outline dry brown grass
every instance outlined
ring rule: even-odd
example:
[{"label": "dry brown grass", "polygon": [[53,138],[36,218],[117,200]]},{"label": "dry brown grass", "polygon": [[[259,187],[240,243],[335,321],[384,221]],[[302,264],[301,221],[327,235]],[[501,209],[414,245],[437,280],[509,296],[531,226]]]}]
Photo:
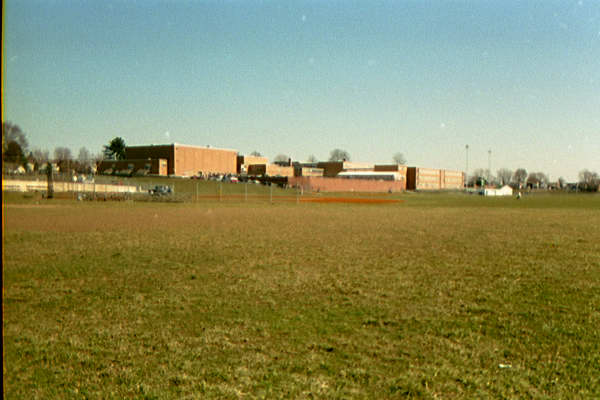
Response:
[{"label": "dry brown grass", "polygon": [[600,391],[600,335],[600,212],[593,207],[548,207],[544,204],[458,206],[453,197],[425,198],[421,207],[417,196],[403,204],[372,205],[334,204],[135,204],[60,203],[57,208],[5,208],[4,273],[5,392],[10,397],[78,397],[347,398],[421,397],[426,398],[535,398],[596,397]]}]

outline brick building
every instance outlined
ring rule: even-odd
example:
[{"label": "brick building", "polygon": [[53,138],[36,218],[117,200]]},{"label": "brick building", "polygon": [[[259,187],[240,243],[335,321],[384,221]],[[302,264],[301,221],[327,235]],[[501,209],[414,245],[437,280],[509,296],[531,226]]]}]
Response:
[{"label": "brick building", "polygon": [[464,173],[459,171],[455,171],[414,167],[408,167],[406,170],[406,186],[407,190],[451,190],[462,189],[464,184]]},{"label": "brick building", "polygon": [[243,173],[247,173],[248,169],[251,165],[264,164],[268,164],[268,158],[263,156],[241,155],[237,155],[237,174]]},{"label": "brick building", "polygon": [[257,176],[271,176],[294,177],[294,166],[285,166],[274,164],[267,164],[253,164],[248,166],[248,175]]},{"label": "brick building", "polygon": [[292,177],[288,179],[288,185],[299,188],[305,191],[322,192],[357,192],[384,193],[401,192],[406,189],[406,182],[402,180],[388,180],[390,181],[367,179],[350,179],[322,177]]},{"label": "brick building", "polygon": [[365,163],[354,162],[344,161],[328,161],[326,162],[321,162],[317,163],[317,168],[323,169],[323,176],[328,177],[333,177],[337,176],[339,172],[358,171],[372,171],[374,167],[373,164]]},{"label": "brick building", "polygon": [[237,170],[237,151],[207,147],[186,145],[174,143],[172,144],[158,145],[126,146],[124,160],[103,160],[98,168],[100,173],[108,173],[118,171],[129,171],[133,174],[147,173],[157,175],[190,176],[215,173],[222,174],[235,174]]}]

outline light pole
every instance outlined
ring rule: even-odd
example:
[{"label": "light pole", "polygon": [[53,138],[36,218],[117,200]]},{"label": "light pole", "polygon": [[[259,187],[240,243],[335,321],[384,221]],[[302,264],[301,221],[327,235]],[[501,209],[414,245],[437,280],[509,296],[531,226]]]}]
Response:
[{"label": "light pole", "polygon": [[491,174],[491,154],[492,152],[490,148],[488,151],[488,178],[487,176],[488,183],[490,182]]},{"label": "light pole", "polygon": [[468,187],[468,182],[469,164],[469,147],[468,143],[465,147],[466,151],[466,162],[465,181],[465,187]]}]

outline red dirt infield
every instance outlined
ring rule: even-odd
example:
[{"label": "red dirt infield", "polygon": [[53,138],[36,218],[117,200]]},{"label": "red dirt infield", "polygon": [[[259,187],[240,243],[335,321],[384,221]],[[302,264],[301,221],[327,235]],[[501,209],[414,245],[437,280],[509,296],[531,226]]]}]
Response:
[{"label": "red dirt infield", "polygon": [[367,204],[379,204],[398,203],[403,202],[403,200],[391,199],[365,198],[341,197],[324,197],[322,198],[303,198],[299,200],[302,202],[306,202],[329,203],[344,203]]},{"label": "red dirt infield", "polygon": [[[386,204],[401,203],[405,200],[393,199],[371,198],[349,197],[307,197],[285,196],[273,196],[271,201],[292,201],[312,203],[339,203],[362,204]],[[270,196],[260,195],[224,195],[220,196],[210,195],[199,195],[197,199],[206,199],[233,200],[231,199],[240,200],[246,199],[261,200],[269,200]]]}]

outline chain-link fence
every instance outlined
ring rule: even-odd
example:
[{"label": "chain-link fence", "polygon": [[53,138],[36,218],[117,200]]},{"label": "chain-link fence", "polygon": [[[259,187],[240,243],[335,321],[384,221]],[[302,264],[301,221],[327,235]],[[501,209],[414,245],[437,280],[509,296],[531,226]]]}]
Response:
[{"label": "chain-link fence", "polygon": [[92,176],[61,174],[53,175],[50,186],[47,175],[32,174],[28,175],[3,176],[3,191],[20,192],[44,198],[69,199],[76,200],[191,203],[227,202],[232,203],[292,203],[315,202],[376,203],[396,201],[393,194],[349,192],[335,194],[316,191],[306,192],[300,187],[296,188],[286,186],[286,181],[282,179],[247,180],[240,182],[168,177],[121,177],[100,175]]},{"label": "chain-link fence", "polygon": [[56,173],[50,178],[44,174],[30,174],[8,175],[3,176],[3,191],[31,193],[38,193],[44,198],[50,197],[64,199],[109,201],[128,200],[144,202],[269,202],[300,202],[301,198],[306,195],[302,191],[267,182],[262,183],[252,180],[248,180],[244,182],[225,182],[213,180],[204,180],[180,178],[148,177],[125,177],[60,174]]}]

